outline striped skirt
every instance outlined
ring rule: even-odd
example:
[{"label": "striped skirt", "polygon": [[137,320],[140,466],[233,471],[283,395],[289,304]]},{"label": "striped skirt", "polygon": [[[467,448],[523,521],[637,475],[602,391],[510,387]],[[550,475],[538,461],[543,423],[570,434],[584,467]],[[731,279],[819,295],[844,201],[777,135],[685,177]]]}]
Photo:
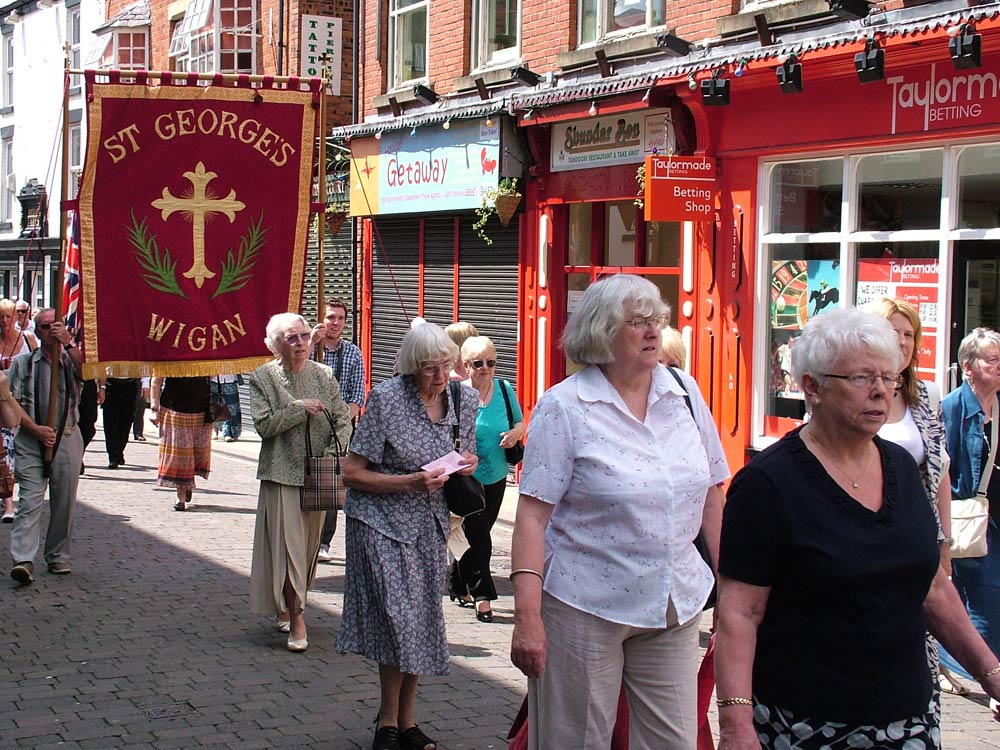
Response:
[{"label": "striped skirt", "polygon": [[157,485],[187,489],[195,487],[195,474],[207,480],[209,476],[211,461],[211,441],[212,427],[211,423],[205,423],[204,413],[190,414],[175,411],[161,407],[158,413],[160,424],[159,463]]}]

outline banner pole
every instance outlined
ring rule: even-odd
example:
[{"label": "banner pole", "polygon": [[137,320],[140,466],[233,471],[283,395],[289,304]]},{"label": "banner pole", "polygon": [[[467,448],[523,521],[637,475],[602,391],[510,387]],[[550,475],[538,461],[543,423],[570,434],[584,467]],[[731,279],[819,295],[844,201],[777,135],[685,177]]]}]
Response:
[{"label": "banner pole", "polygon": [[[322,68],[322,76],[319,113],[319,138],[320,142],[318,180],[318,201],[323,207],[317,219],[318,251],[317,276],[317,314],[318,322],[323,322],[325,318],[325,251],[326,215],[326,181],[327,159],[326,147],[327,109],[327,94],[326,89],[329,72],[329,61],[325,53],[321,56]],[[322,362],[324,345],[321,340],[316,351],[316,360]]]},{"label": "banner pole", "polygon": [[[254,84],[261,84],[264,89],[275,85],[284,86],[294,82],[300,90],[307,89],[312,79],[307,77],[247,74],[196,73],[168,71],[142,71],[145,80],[155,80],[168,79],[173,83],[182,85],[192,82],[207,82],[211,83],[232,84],[243,86]],[[75,75],[89,75],[110,78],[109,71],[105,70],[85,69],[71,69],[67,68],[67,73]],[[121,71],[122,77],[131,77],[127,71]]]},{"label": "banner pole", "polygon": [[[69,116],[70,46],[68,42],[64,47],[64,85],[62,107],[62,133],[59,232],[60,259],[56,272],[56,282],[53,288],[51,304],[54,310],[54,320],[61,322],[63,313],[62,300],[68,236],[66,224],[67,212],[63,210],[67,196],[69,181],[69,159],[70,139]],[[48,399],[48,426],[56,430],[58,422],[58,390],[60,363],[62,351],[59,343],[55,338],[50,349],[50,377]],[[51,447],[46,446],[43,451],[44,475],[49,475],[54,452]],[[44,206],[40,206],[40,210],[48,210],[47,197]],[[42,216],[40,213],[38,225],[40,228]],[[65,398],[69,398],[68,391]]]}]

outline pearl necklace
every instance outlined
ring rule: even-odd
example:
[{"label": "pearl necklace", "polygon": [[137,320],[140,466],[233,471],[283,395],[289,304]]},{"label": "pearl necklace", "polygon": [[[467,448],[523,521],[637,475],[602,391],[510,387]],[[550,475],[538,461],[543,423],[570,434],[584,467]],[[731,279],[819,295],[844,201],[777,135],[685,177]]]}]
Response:
[{"label": "pearl necklace", "polygon": [[426,408],[430,408],[437,403],[440,397],[441,393],[437,393],[429,400],[424,399],[422,395],[420,396],[422,401]]}]

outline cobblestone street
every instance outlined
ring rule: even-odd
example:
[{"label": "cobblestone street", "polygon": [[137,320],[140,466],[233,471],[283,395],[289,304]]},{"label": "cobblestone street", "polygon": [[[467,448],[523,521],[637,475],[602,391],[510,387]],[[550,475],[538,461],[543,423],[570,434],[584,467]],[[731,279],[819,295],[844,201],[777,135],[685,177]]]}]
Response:
[{"label": "cobblestone street", "polygon": [[[279,747],[344,749],[370,747],[378,694],[375,666],[363,659],[334,652],[343,583],[343,534],[337,531],[332,564],[322,566],[308,603],[309,649],[305,654],[290,654],[269,620],[248,612],[247,593],[256,500],[255,459],[260,444],[252,433],[238,443],[214,443],[212,479],[200,483],[187,513],[173,512],[174,492],[155,487],[156,442],[129,444],[123,469],[108,471],[100,432],[85,457],[88,468],[79,493],[72,576],[49,576],[36,559],[36,583],[19,589],[9,578],[9,525],[0,527],[3,561],[0,680],[0,748],[266,748]],[[506,748],[505,735],[524,694],[525,680],[508,661],[513,602],[508,581],[510,536],[515,496],[511,490],[496,529],[494,566],[500,595],[494,624],[477,623],[472,612],[445,603],[452,658],[451,676],[423,680],[418,699],[418,720],[445,750]],[[973,750],[1000,746],[1000,729],[990,721],[981,692],[966,700],[945,696],[944,737],[948,750]]]}]

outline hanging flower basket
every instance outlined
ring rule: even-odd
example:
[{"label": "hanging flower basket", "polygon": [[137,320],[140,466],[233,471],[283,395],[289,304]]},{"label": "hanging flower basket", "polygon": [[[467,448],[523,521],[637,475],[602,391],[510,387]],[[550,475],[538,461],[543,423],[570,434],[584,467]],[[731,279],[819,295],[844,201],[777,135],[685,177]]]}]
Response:
[{"label": "hanging flower basket", "polygon": [[347,213],[343,211],[339,211],[335,212],[329,212],[326,216],[326,230],[328,234],[337,235],[339,232],[347,217]]},{"label": "hanging flower basket", "polygon": [[522,195],[518,193],[498,195],[495,200],[495,205],[497,216],[504,227],[508,226],[510,222],[517,210],[522,200]]}]

